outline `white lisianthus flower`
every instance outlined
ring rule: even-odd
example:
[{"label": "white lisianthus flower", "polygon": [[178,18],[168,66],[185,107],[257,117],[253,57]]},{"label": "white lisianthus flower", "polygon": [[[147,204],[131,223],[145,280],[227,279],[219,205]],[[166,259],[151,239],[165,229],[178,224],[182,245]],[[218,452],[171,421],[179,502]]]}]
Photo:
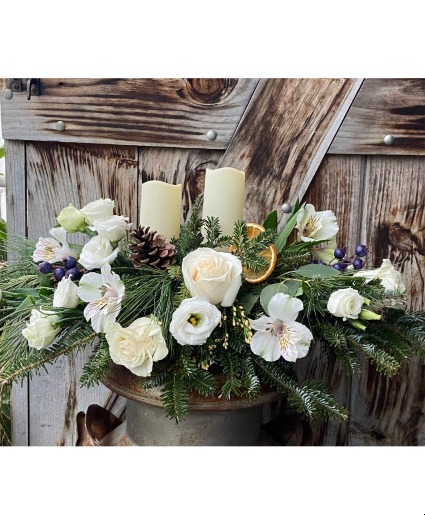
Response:
[{"label": "white lisianthus flower", "polygon": [[91,238],[89,242],[83,247],[79,260],[78,260],[80,264],[89,270],[100,268],[105,264],[111,264],[117,257],[119,251],[118,247],[114,250],[107,238],[98,235]]},{"label": "white lisianthus flower", "polygon": [[105,220],[96,220],[93,224],[93,229],[101,236],[105,238],[111,242],[117,242],[122,239],[125,235],[127,231],[131,229],[132,225],[131,223],[127,223],[129,219],[121,215],[115,215]]},{"label": "white lisianthus flower", "polygon": [[72,233],[78,232],[84,230],[85,222],[85,218],[81,211],[76,208],[73,204],[69,204],[69,206],[62,209],[57,218],[57,221],[61,227],[63,227],[67,232]]},{"label": "white lisianthus flower", "polygon": [[335,214],[329,210],[316,212],[314,206],[310,204],[306,204],[303,208],[300,209],[297,215],[297,222],[296,227],[299,232],[299,236],[301,240],[306,242],[310,241],[325,240],[330,240],[338,232],[339,228],[336,219]]},{"label": "white lisianthus flower", "polygon": [[53,306],[60,308],[68,308],[72,309],[77,307],[79,300],[77,292],[78,288],[76,284],[68,277],[64,277],[58,284],[53,297]]},{"label": "white lisianthus flower", "polygon": [[47,348],[54,340],[61,328],[57,326],[58,316],[48,310],[43,312],[36,309],[32,309],[30,319],[26,326],[22,331],[22,335],[27,339],[29,346],[38,350]]},{"label": "white lisianthus flower", "polygon": [[299,313],[303,308],[303,304],[301,300],[282,293],[278,293],[273,296],[269,302],[268,307],[269,316],[262,315],[258,320],[250,320],[250,325],[256,332],[253,336],[250,344],[252,352],[258,355],[267,361],[277,361],[281,356],[286,360],[292,362],[307,355],[313,336],[310,330],[302,324],[295,321]]},{"label": "white lisianthus flower", "polygon": [[60,261],[64,258],[70,256],[78,259],[78,254],[74,249],[70,248],[67,242],[67,234],[65,229],[61,227],[51,229],[49,232],[54,238],[42,238],[41,236],[36,244],[36,248],[32,257],[34,262],[38,262],[45,261],[50,263],[54,263]]},{"label": "white lisianthus flower", "polygon": [[207,339],[220,322],[221,318],[221,312],[211,303],[198,297],[183,300],[177,310],[173,313],[170,325],[170,331],[178,343],[182,345],[200,345],[206,342]]},{"label": "white lisianthus flower", "polygon": [[329,298],[327,304],[327,308],[330,313],[337,317],[341,317],[344,321],[348,318],[353,319],[358,319],[363,306],[364,300],[357,290],[350,288],[340,289],[332,293]]},{"label": "white lisianthus flower", "polygon": [[357,277],[364,277],[367,283],[374,279],[379,279],[385,290],[389,292],[396,291],[400,293],[404,293],[406,289],[400,272],[396,270],[389,259],[383,259],[383,261],[380,268],[369,270],[364,270],[357,272],[352,276]]},{"label": "white lisianthus flower", "polygon": [[148,317],[144,317],[136,320],[127,328],[123,328],[119,323],[113,323],[109,325],[105,336],[108,342],[111,359],[117,364],[124,366],[137,376],[147,377],[151,374],[154,362],[164,359],[167,355],[168,351],[165,340],[162,334],[161,326],[152,319]]},{"label": "white lisianthus flower", "polygon": [[225,307],[232,305],[242,284],[241,276],[242,270],[242,265],[240,259],[230,253],[222,252],[218,252],[213,249],[207,248],[201,248],[187,254],[183,259],[182,264],[182,271],[185,284],[192,296],[198,296],[206,300],[215,305],[220,304]]},{"label": "white lisianthus flower", "polygon": [[104,199],[99,199],[93,202],[91,202],[82,208],[81,211],[89,225],[93,225],[97,221],[102,221],[112,217],[113,213],[114,205],[114,201],[108,198]]},{"label": "white lisianthus flower", "polygon": [[91,320],[91,325],[96,332],[101,333],[106,332],[108,326],[116,320],[121,308],[121,302],[124,296],[125,288],[124,283],[116,273],[112,272],[109,264],[104,264],[101,269],[101,274],[93,272],[84,275],[79,282],[77,292],[80,299],[88,303],[84,311],[84,315],[87,321]]}]

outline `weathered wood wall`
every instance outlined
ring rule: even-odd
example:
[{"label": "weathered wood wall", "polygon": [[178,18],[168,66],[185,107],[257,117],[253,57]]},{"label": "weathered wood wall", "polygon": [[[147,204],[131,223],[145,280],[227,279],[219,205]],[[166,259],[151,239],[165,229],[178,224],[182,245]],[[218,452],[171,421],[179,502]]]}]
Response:
[{"label": "weathered wood wall", "polygon": [[[42,95],[27,102],[25,92],[3,100],[3,130],[7,143],[9,218],[10,231],[36,238],[47,233],[60,209],[70,201],[79,206],[104,195],[117,199],[118,209],[137,221],[140,182],[154,178],[183,184],[185,217],[195,196],[203,189],[205,169],[226,165],[238,167],[247,171],[246,219],[261,221],[267,212],[302,195],[318,209],[333,209],[340,223],[339,243],[352,248],[358,243],[368,243],[375,259],[389,257],[403,269],[412,307],[423,307],[425,239],[424,199],[425,187],[425,143],[424,100],[425,80],[284,79],[151,79],[112,80],[42,79]],[[323,378],[351,411],[349,423],[316,423],[314,439],[316,445],[390,445],[425,444],[425,428],[423,392],[424,367],[413,360],[394,380],[383,379],[365,362],[361,380],[350,381],[319,347],[299,365],[301,375],[308,373]],[[65,359],[14,392],[14,443],[20,445],[75,445],[76,413],[92,403],[104,404],[107,389],[79,390],[78,380],[87,352]],[[66,123],[66,129],[59,133],[54,126],[59,119]],[[394,134],[394,145],[385,145],[384,136]],[[208,140],[207,131],[216,130],[217,139]]]}]

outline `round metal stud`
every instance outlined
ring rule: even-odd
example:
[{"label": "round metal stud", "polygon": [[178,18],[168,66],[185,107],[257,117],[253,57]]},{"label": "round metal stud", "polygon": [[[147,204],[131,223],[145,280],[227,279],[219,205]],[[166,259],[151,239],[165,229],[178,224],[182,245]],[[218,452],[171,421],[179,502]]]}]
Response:
[{"label": "round metal stud", "polygon": [[56,124],[56,129],[59,131],[64,131],[66,127],[65,123],[62,121],[57,121]]},{"label": "round metal stud", "polygon": [[5,89],[3,95],[5,99],[11,99],[13,97],[13,93],[11,89]]},{"label": "round metal stud", "polygon": [[281,208],[284,213],[291,213],[293,208],[293,206],[289,203],[284,203]]},{"label": "round metal stud", "polygon": [[212,141],[216,139],[217,137],[217,132],[213,130],[209,130],[206,135],[208,140]]},{"label": "round metal stud", "polygon": [[393,144],[395,140],[394,136],[389,134],[384,137],[384,143],[387,145],[391,145]]}]

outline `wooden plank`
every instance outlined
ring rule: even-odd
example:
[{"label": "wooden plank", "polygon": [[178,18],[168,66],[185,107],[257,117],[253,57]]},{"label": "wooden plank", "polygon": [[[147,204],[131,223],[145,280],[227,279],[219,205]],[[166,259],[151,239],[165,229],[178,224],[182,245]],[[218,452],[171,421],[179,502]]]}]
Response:
[{"label": "wooden plank", "polygon": [[[331,209],[336,215],[339,227],[337,238],[337,245],[353,249],[359,242],[361,203],[362,198],[364,167],[366,159],[361,156],[326,156],[315,176],[305,196],[306,202],[313,204],[317,210]],[[350,409],[350,398],[351,380],[340,365],[333,359],[326,347],[317,344],[312,349],[307,357],[297,362],[296,370],[301,379],[315,378],[325,383],[339,403]],[[316,421],[312,423],[314,445],[347,445],[349,425],[348,421],[343,423]]]},{"label": "wooden plank", "polygon": [[[397,157],[371,156],[368,160],[364,206],[362,220],[362,243],[367,243],[372,250],[372,258],[378,265],[383,257],[388,257],[402,273],[407,289],[410,307],[415,309],[424,308],[425,266],[425,157]],[[364,363],[361,379],[353,383],[351,398],[352,402],[349,445],[425,445],[425,400],[423,394],[425,387],[425,370],[423,365],[416,360],[412,360],[404,366],[396,377],[389,379],[376,373],[374,366]]]},{"label": "wooden plank", "polygon": [[[257,79],[158,79],[41,79],[41,96],[34,96],[28,102],[26,92],[15,93],[11,99],[2,98],[2,120],[4,137],[11,139],[130,145],[149,145],[215,149],[226,148],[257,84]],[[56,123],[59,119],[66,124],[66,129],[60,133],[56,128]],[[206,133],[211,130],[216,131],[218,137],[210,142]]]},{"label": "wooden plank", "polygon": [[[328,152],[338,154],[363,154],[370,155],[374,154],[393,155],[425,155],[425,79],[366,79],[361,88],[331,146]],[[385,135],[393,135],[394,142],[391,146],[384,143]]]},{"label": "wooden plank", "polygon": [[[8,230],[9,234],[23,235],[27,235],[26,184],[25,143],[17,141],[11,141],[5,140],[6,160],[5,164],[7,181],[7,216]],[[28,381],[24,380],[22,384],[14,384],[12,388],[11,404],[12,412],[12,444],[16,446],[28,446]],[[8,260],[12,262],[15,256],[8,254]]]},{"label": "wooden plank", "polygon": [[244,220],[262,222],[269,212],[274,209],[279,209],[284,202],[294,202],[297,197],[302,197],[306,191],[345,115],[348,110],[361,83],[360,79],[262,79],[253,96],[245,114],[219,166],[230,166],[246,171],[247,200],[245,206]]},{"label": "wooden plank", "polygon": [[[78,207],[101,197],[110,197],[116,200],[116,212],[128,215],[133,220],[137,219],[137,201],[138,197],[137,176],[137,147],[123,147],[46,143],[27,143],[28,206],[28,236],[34,239],[46,234],[55,223],[55,219],[61,208],[71,202]],[[31,380],[29,393],[30,411],[30,445],[74,445],[76,440],[76,416],[79,411],[85,411],[90,404],[103,404],[110,392],[104,386],[88,389],[79,389],[79,376],[90,352],[90,348],[75,355],[61,358],[52,366],[47,367],[47,371]]]},{"label": "wooden plank", "polygon": [[182,210],[182,223],[185,219],[193,202],[197,196],[203,193],[204,187],[205,169],[209,168],[213,169],[218,167],[218,163],[223,155],[223,151],[219,150],[200,150],[196,151],[184,149],[152,148],[140,148],[139,153],[140,180],[143,182],[150,180],[160,180],[175,184],[182,184],[183,195]]}]

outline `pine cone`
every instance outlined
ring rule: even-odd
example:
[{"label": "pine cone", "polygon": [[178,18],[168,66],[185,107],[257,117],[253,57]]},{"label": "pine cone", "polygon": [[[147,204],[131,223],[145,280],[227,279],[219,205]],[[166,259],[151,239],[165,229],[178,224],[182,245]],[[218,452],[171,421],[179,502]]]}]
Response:
[{"label": "pine cone", "polygon": [[144,266],[156,267],[164,270],[169,266],[175,263],[177,251],[174,245],[166,242],[166,237],[157,233],[157,231],[151,230],[150,227],[140,227],[132,231],[129,247],[132,252],[131,257],[136,268]]}]

